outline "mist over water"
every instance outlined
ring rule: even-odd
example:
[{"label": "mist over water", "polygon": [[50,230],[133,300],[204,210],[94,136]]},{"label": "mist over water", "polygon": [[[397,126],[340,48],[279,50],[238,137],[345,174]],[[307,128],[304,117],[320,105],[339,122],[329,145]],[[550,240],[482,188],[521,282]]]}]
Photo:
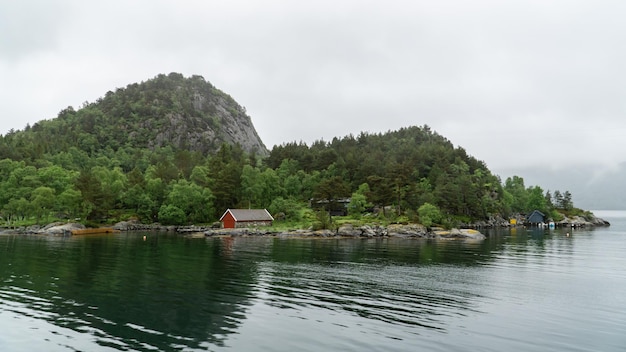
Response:
[{"label": "mist over water", "polygon": [[626,212],[594,212],[612,222],[609,228],[552,231],[519,229],[488,232],[488,240],[478,242],[401,239],[289,239],[252,237],[230,238],[189,238],[169,234],[135,233],[66,237],[0,236],[0,351],[111,351],[122,350],[241,351],[395,351],[418,350],[449,351],[621,351],[626,345],[626,258]]}]

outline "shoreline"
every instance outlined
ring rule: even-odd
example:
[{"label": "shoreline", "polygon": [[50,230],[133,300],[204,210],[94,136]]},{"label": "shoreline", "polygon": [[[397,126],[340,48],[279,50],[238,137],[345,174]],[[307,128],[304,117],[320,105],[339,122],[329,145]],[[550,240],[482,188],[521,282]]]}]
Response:
[{"label": "shoreline", "polygon": [[[513,225],[503,222],[489,224],[485,223],[463,224],[463,228],[455,228],[448,230],[440,228],[433,228],[429,229],[419,224],[361,225],[344,224],[333,230],[292,229],[278,230],[270,226],[266,227],[247,227],[230,229],[218,228],[209,225],[205,226],[190,225],[186,226],[166,226],[159,224],[144,224],[134,221],[123,221],[112,226],[104,227],[102,232],[127,232],[131,231],[164,232],[176,233],[194,237],[259,236],[289,238],[410,238],[433,239],[456,239],[483,240],[487,237],[479,231],[481,229],[506,228],[527,228],[527,226],[519,225]],[[80,236],[82,232],[97,233],[97,229],[88,229],[80,223],[64,223],[56,222],[42,227],[37,225],[13,229],[7,229],[0,231],[0,235],[19,235]],[[590,228],[610,226],[610,222],[596,217],[590,221],[578,219],[569,219],[565,222],[559,222],[555,228]],[[546,226],[532,226],[540,228],[549,228]]]},{"label": "shoreline", "polygon": [[[445,230],[438,228],[434,228],[430,231],[423,226],[418,224],[399,225],[395,224],[385,226],[373,225],[354,226],[347,224],[341,226],[335,230],[321,230],[301,229],[277,230],[270,227],[251,227],[228,229],[194,225],[186,226],[165,226],[158,224],[143,224],[136,222],[121,222],[111,226],[102,228],[102,233],[139,231],[152,232],[167,232],[196,237],[257,236],[289,238],[413,238],[436,239],[461,239],[482,240],[487,237],[475,229],[457,229]],[[0,235],[31,235],[54,236],[83,236],[83,231],[93,234],[100,233],[95,229],[88,229],[80,223],[52,223],[42,227],[36,225],[27,227],[0,231]]]}]

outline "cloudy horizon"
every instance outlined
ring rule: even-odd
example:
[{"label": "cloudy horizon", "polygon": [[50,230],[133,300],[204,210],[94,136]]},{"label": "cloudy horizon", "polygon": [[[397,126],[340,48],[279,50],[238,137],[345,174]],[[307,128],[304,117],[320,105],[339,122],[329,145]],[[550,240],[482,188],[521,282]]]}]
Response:
[{"label": "cloudy horizon", "polygon": [[310,142],[364,132],[378,133],[410,126],[428,126],[495,170],[531,167],[565,168],[571,165],[595,165],[608,168],[625,161],[623,136],[626,131],[622,84],[624,50],[620,44],[625,32],[621,17],[626,3],[615,1],[474,1],[448,0],[437,2],[385,1],[322,1],[308,4],[277,0],[260,3],[249,0],[228,1],[116,1],[101,3],[74,1],[31,1],[0,3],[0,69],[2,101],[0,105],[0,133],[21,129],[40,120],[53,118],[66,106],[80,107],[84,101],[93,102],[111,90],[175,71],[187,76],[200,75],[245,107],[266,147],[292,141]]}]

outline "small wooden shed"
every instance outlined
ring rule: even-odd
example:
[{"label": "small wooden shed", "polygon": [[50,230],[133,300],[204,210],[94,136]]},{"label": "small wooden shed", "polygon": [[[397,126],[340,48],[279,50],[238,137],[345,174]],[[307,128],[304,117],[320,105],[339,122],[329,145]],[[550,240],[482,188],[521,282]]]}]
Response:
[{"label": "small wooden shed", "polygon": [[545,215],[541,212],[539,210],[535,210],[530,214],[528,215],[527,219],[527,223],[535,225],[541,224],[545,223]]},{"label": "small wooden shed", "polygon": [[220,219],[222,223],[223,228],[237,228],[255,226],[271,226],[274,219],[266,209],[227,209]]}]

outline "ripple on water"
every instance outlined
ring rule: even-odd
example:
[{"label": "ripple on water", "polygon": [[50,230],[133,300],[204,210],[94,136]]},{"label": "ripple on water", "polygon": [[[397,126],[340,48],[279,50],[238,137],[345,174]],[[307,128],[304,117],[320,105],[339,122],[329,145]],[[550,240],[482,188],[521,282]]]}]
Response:
[{"label": "ripple on water", "polygon": [[[456,274],[456,270],[445,267],[430,267],[423,269],[412,267],[384,266],[376,267],[366,264],[356,264],[328,266],[321,266],[309,264],[291,265],[272,263],[263,263],[260,280],[263,284],[266,303],[277,308],[298,310],[305,308],[323,309],[333,312],[349,313],[357,317],[371,321],[375,321],[394,328],[401,326],[411,329],[413,334],[427,330],[444,332],[446,328],[446,318],[465,315],[476,310],[470,301],[479,294],[467,286],[459,285],[459,280],[472,280],[466,276]],[[449,275],[439,272],[449,270]],[[341,321],[331,323],[341,326]],[[440,279],[445,276],[448,281]]]},{"label": "ripple on water", "polygon": [[43,240],[16,239],[10,246],[23,246],[22,252],[35,254],[17,265],[0,255],[0,299],[0,349],[13,351],[216,350],[318,351],[323,350],[362,351],[403,351],[412,350],[457,351],[475,350],[486,351],[514,350],[535,351],[620,351],[626,343],[624,339],[626,296],[622,294],[626,285],[625,237],[600,237],[608,233],[578,232],[569,237],[556,234],[538,237],[524,233],[475,243],[416,241],[281,241],[263,238],[185,240],[174,236],[152,236],[146,241],[132,239],[132,235],[55,240],[49,252]]}]

